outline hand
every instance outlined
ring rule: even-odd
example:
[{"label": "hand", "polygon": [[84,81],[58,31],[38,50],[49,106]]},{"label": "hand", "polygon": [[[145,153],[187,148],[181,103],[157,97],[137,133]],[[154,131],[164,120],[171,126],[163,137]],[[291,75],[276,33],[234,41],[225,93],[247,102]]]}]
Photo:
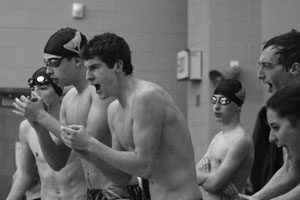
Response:
[{"label": "hand", "polygon": [[258,198],[254,197],[242,194],[238,194],[238,196],[239,196],[241,200],[261,200]]},{"label": "hand", "polygon": [[61,129],[62,133],[61,134],[63,142],[69,147],[75,150],[83,150],[87,151],[89,146],[89,144],[91,137],[87,132],[84,126],[82,125],[73,125],[66,127],[62,126]]},{"label": "hand", "polygon": [[229,182],[225,187],[223,190],[224,195],[228,196],[229,197],[231,198],[229,199],[239,199],[238,192],[238,190],[235,185],[231,182]]},{"label": "hand", "polygon": [[198,168],[199,170],[203,172],[210,172],[211,170],[211,166],[209,158],[206,156],[205,156],[199,161]]},{"label": "hand", "polygon": [[41,98],[41,97],[36,94],[37,93],[32,93],[32,98],[26,97],[23,95],[19,98],[15,98],[15,102],[13,104],[15,108],[15,110],[13,110],[13,113],[23,116],[28,119],[28,120],[33,122],[37,122],[39,116],[39,112],[42,110],[46,111],[48,106],[45,103]]}]

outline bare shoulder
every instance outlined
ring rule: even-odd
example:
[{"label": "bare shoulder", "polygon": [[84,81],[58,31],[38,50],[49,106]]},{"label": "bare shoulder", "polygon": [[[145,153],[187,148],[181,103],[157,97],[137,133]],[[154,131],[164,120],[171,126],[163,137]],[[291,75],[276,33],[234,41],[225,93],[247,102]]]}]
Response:
[{"label": "bare shoulder", "polygon": [[248,150],[252,151],[254,147],[253,145],[253,141],[251,135],[246,133],[244,129],[242,128],[240,128],[240,130],[239,128],[235,134],[235,138],[234,142],[235,144],[231,146],[237,148],[238,148],[242,151],[243,150],[247,151]]},{"label": "bare shoulder", "polygon": [[158,103],[162,102],[161,103],[168,101],[169,101],[172,99],[168,93],[162,88],[158,85],[152,82],[146,81],[140,81],[139,85],[134,95],[134,100],[138,102],[144,102],[148,104],[156,104],[156,106],[157,106],[161,105]]},{"label": "bare shoulder", "polygon": [[29,120],[24,119],[26,120],[24,120],[20,123],[19,130],[19,136],[20,140],[26,140],[28,134],[32,129],[32,128],[29,122],[27,121]]},{"label": "bare shoulder", "polygon": [[76,89],[73,87],[70,89],[69,90],[64,96],[62,100],[62,105],[63,105],[69,102],[70,100],[71,102],[71,100],[77,93]]}]

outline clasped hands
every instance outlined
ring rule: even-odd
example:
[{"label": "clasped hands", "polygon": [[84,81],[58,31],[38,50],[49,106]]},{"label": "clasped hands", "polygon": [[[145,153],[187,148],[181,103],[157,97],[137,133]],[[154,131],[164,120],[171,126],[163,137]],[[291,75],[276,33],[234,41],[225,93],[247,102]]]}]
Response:
[{"label": "clasped hands", "polygon": [[48,111],[48,106],[47,104],[37,93],[33,92],[31,94],[31,97],[26,97],[23,95],[22,94],[20,98],[15,98],[15,103],[14,101],[13,106],[16,108],[12,112],[18,115],[22,116],[26,118],[30,121],[33,122],[37,122],[39,115],[40,112],[43,111]]},{"label": "clasped hands", "polygon": [[[15,103],[14,101],[13,105],[15,108],[15,110],[13,110],[13,113],[24,117],[30,122],[32,126],[38,126],[38,122],[37,122],[40,115],[40,112],[46,111],[47,113],[48,109],[48,106],[38,94],[34,92],[31,93],[31,99],[30,97],[26,97],[23,95],[19,98],[15,98]],[[61,137],[64,143],[69,147],[76,150],[88,150],[89,144],[90,139],[92,138],[87,132],[84,126],[82,125],[72,125],[70,126],[61,126]]]}]

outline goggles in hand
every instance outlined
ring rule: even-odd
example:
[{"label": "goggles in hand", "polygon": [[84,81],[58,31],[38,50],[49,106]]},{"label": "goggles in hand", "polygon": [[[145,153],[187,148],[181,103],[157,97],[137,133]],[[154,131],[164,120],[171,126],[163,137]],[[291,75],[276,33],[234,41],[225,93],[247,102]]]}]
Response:
[{"label": "goggles in hand", "polygon": [[225,97],[221,97],[217,98],[217,97],[213,95],[211,98],[211,102],[214,106],[217,102],[221,105],[228,105],[231,101],[229,98]]}]

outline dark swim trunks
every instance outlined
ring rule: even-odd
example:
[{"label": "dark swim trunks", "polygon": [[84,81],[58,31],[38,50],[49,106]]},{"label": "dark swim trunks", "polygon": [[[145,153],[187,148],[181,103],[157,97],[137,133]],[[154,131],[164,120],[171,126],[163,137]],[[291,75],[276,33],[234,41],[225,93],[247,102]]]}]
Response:
[{"label": "dark swim trunks", "polygon": [[121,187],[112,187],[101,189],[88,189],[87,192],[87,200],[144,200],[144,194],[142,190],[139,186],[140,185],[131,185],[133,186]]}]

